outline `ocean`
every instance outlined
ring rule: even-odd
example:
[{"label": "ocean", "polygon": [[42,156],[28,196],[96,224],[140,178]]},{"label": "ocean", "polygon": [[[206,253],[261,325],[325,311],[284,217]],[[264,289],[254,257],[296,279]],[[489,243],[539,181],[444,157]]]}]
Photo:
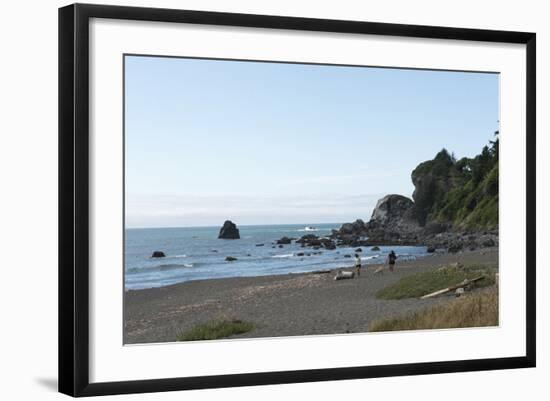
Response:
[{"label": "ocean", "polygon": [[[281,249],[274,243],[283,236],[298,238],[305,234],[327,235],[342,224],[315,224],[314,231],[306,229],[306,225],[273,225],[239,226],[241,240],[233,240],[217,239],[220,227],[150,228],[126,229],[125,248],[125,290],[132,290],[159,287],[187,281],[218,278],[273,275],[304,272],[354,266],[354,259],[345,256],[354,254],[355,248],[347,248],[339,247],[334,250],[303,248],[298,244],[285,245]],[[408,260],[427,255],[426,247],[404,246],[380,246],[380,251],[372,251],[370,247],[362,247],[361,257],[363,265],[370,264],[384,263],[389,252],[393,249],[398,256],[398,261]],[[161,258],[151,258],[153,251],[163,251],[167,257]],[[227,255],[238,259],[229,263],[225,261]],[[305,256],[296,256],[300,252],[305,252]]]}]

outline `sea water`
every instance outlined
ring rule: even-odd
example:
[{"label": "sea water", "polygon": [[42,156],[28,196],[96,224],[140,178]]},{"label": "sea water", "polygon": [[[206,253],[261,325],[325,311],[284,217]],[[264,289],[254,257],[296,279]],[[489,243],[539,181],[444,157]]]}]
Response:
[{"label": "sea water", "polygon": [[[192,280],[197,280],[232,277],[275,275],[315,271],[353,266],[355,249],[340,247],[334,250],[316,250],[293,243],[279,248],[275,242],[283,236],[298,238],[305,234],[314,234],[321,237],[330,234],[331,230],[339,228],[342,224],[317,224],[312,231],[304,225],[273,225],[239,226],[240,239],[235,240],[217,239],[220,227],[150,228],[125,229],[125,290],[132,290],[159,287]],[[380,246],[380,250],[372,251],[370,247],[362,247],[360,255],[363,265],[385,263],[388,253],[393,249],[398,256],[398,261],[408,260],[427,255],[425,247],[403,246]],[[153,251],[162,251],[167,256],[162,258],[151,258]],[[224,261],[228,255],[238,259],[231,262]],[[303,252],[304,256],[296,255]]]}]

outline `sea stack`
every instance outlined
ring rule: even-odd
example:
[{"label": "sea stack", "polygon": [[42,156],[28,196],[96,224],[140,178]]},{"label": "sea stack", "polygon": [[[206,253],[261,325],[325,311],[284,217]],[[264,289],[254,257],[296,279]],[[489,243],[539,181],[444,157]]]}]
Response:
[{"label": "sea stack", "polygon": [[228,220],[226,220],[220,230],[218,238],[221,239],[240,239],[239,229],[237,227],[232,221]]}]

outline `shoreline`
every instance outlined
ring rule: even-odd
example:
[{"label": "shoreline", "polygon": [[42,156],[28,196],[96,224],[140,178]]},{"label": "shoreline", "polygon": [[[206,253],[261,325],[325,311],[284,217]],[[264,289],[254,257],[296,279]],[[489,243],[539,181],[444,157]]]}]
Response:
[{"label": "shoreline", "polygon": [[[344,266],[336,268],[321,268],[318,270],[303,272],[297,272],[249,276],[237,276],[217,278],[201,279],[194,279],[163,286],[137,289],[125,289],[124,293],[151,291],[181,286],[189,283],[233,280],[262,278],[274,278],[292,276],[298,276],[314,274],[334,274],[339,270],[350,271],[354,270],[354,266],[351,261],[349,266]],[[481,249],[453,254],[449,253],[438,253],[428,254],[424,256],[420,256],[413,260],[408,260],[400,262],[398,259],[397,266],[400,268],[413,267],[421,263],[426,260],[441,261],[449,260],[449,264],[453,262],[457,256],[464,255],[468,260],[470,257],[466,255],[480,255],[493,252],[498,252],[498,247]],[[375,270],[382,266],[387,267],[387,263],[374,263],[372,264],[362,264],[362,270]]]},{"label": "shoreline", "polygon": [[498,248],[462,252],[455,254],[438,254],[396,264],[395,273],[373,274],[380,264],[367,265],[363,267],[359,279],[333,281],[337,270],[352,270],[353,268],[332,269],[330,273],[322,274],[314,272],[252,277],[236,277],[190,281],[157,288],[124,291],[124,344],[169,342],[175,341],[177,335],[203,323],[217,319],[240,319],[254,324],[254,330],[231,338],[250,338],[366,332],[369,324],[376,319],[400,316],[451,300],[455,297],[423,299],[383,300],[375,298],[376,292],[410,274],[431,270],[453,263],[498,265]]}]

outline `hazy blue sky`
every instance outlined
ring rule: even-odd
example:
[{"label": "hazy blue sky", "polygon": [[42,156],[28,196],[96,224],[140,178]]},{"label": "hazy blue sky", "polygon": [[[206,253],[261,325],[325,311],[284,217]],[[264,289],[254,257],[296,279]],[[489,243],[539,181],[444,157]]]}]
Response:
[{"label": "hazy blue sky", "polygon": [[420,162],[433,158],[443,146],[459,157],[476,155],[492,137],[498,126],[498,75],[491,74],[226,61],[126,56],[126,98],[126,227],[148,227],[221,225],[226,218],[240,224],[258,224],[343,222],[361,218],[368,220],[377,199],[391,192],[412,196],[411,172]]}]

